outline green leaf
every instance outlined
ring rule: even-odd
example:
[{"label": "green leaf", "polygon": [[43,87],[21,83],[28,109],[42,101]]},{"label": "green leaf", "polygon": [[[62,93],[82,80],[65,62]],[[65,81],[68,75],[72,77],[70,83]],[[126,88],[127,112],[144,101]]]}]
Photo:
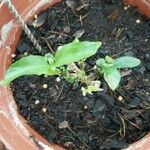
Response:
[{"label": "green leaf", "polygon": [[104,78],[105,80],[111,89],[114,90],[118,87],[121,77],[120,72],[117,70],[118,69],[112,66],[108,66],[110,65],[103,67],[102,70],[103,68]]},{"label": "green leaf", "polygon": [[101,58],[100,58],[96,61],[96,65],[100,67],[105,63],[105,59]]},{"label": "green leaf", "polygon": [[122,57],[121,57],[115,60],[113,65],[118,68],[130,68],[138,66],[141,62],[140,60],[134,57],[128,56],[124,56]]},{"label": "green leaf", "polygon": [[106,63],[111,64],[115,61],[114,60],[112,57],[108,56],[106,56],[105,59]]},{"label": "green leaf", "polygon": [[65,77],[66,81],[71,82],[69,83],[74,83],[77,77],[73,75],[68,76],[70,77]]},{"label": "green leaf", "polygon": [[73,62],[77,62],[83,59],[90,57],[96,53],[98,49],[101,45],[103,43],[99,42],[90,42],[86,41],[80,42],[76,40],[74,41],[73,42],[60,47],[58,49],[56,52],[55,57],[55,64],[58,68],[59,67],[63,65],[69,64]]},{"label": "green leaf", "polygon": [[43,74],[48,75],[52,75],[59,74],[59,71],[55,68],[49,64],[49,63],[45,56],[41,56],[32,55],[25,57],[24,57],[12,64],[8,69],[6,73],[5,78],[2,82],[2,85],[6,85],[8,84],[15,79],[21,76],[26,75],[41,75]]},{"label": "green leaf", "polygon": [[46,53],[44,57],[47,62],[48,60],[49,65],[50,64],[54,63],[54,57],[51,53],[47,53],[47,55]]}]

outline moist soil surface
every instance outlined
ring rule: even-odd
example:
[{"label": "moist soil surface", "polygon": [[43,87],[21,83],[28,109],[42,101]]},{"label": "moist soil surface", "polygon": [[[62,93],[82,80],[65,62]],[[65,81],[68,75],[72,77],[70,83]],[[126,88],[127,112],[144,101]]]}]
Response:
[{"label": "moist soil surface", "polygon": [[[98,51],[96,55],[91,58],[86,60],[87,69],[94,67],[97,58],[109,55],[115,58],[125,55],[138,57],[142,62],[140,66],[132,70],[123,70],[122,75],[124,76],[121,81],[120,85],[114,92],[110,90],[106,83],[101,79],[103,91],[94,93],[93,95],[82,96],[80,83],[71,84],[60,77],[60,82],[57,76],[50,77],[38,76],[27,76],[16,79],[11,85],[13,92],[21,114],[26,118],[30,126],[32,127],[50,142],[58,144],[67,149],[74,150],[117,150],[122,148],[126,148],[129,144],[134,142],[145,136],[150,129],[150,55],[149,46],[150,22],[138,13],[136,9],[122,3],[116,0],[68,0],[54,6],[38,16],[29,23],[29,27],[42,46],[42,55],[50,52],[54,53],[57,47],[71,41],[76,37],[80,38],[81,41],[85,40],[94,41],[102,41],[103,45]],[[18,45],[16,53],[15,61],[24,56],[31,54],[40,54],[35,48],[23,32],[21,40]],[[46,88],[42,88],[44,84],[48,84]]]}]

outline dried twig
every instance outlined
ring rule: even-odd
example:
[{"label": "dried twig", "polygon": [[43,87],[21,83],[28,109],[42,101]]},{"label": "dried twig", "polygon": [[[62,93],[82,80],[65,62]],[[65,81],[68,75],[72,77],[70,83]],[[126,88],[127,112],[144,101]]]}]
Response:
[{"label": "dried twig", "polygon": [[70,37],[72,36],[67,35],[67,34],[55,31],[49,31],[49,33],[56,34],[64,36]]},{"label": "dried twig", "polygon": [[70,129],[72,128],[67,128],[70,132],[78,138],[89,150],[89,146],[78,136],[77,135],[73,130]]},{"label": "dried twig", "polygon": [[126,118],[122,115],[120,113],[120,116],[130,123],[132,125],[137,128],[141,130],[141,127],[140,127],[131,121]]},{"label": "dried twig", "polygon": [[125,137],[126,132],[126,128],[124,118],[119,114],[118,114],[121,120],[122,124],[123,131],[122,133],[120,129],[120,132],[121,136]]}]

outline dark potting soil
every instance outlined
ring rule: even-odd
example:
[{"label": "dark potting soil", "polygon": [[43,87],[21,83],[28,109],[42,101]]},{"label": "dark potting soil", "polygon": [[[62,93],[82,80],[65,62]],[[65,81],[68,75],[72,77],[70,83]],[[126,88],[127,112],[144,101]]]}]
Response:
[{"label": "dark potting soil", "polygon": [[[81,86],[80,84],[71,84],[62,79],[59,82],[57,76],[50,77],[38,76],[31,76],[21,77],[15,80],[11,86],[21,114],[26,118],[30,126],[32,127],[49,141],[60,145],[67,149],[74,150],[103,150],[108,149],[115,150],[123,148],[145,136],[150,129],[150,53],[149,48],[150,44],[149,40],[150,34],[150,21],[145,18],[138,13],[137,10],[116,0],[68,0],[55,6],[38,16],[38,18],[29,23],[29,27],[42,46],[43,50],[42,55],[49,52],[54,52],[58,46],[65,44],[71,41],[76,37],[80,37],[80,40],[88,40],[93,41],[98,40],[102,41],[103,45],[99,50],[96,55],[86,61],[87,69],[93,67],[97,58],[107,55],[113,56],[115,58],[124,55],[134,56],[142,60],[142,64],[131,71],[127,70],[123,71],[124,78],[122,78],[120,86],[114,92],[110,90],[105,82],[101,79],[103,89],[105,90],[102,92],[96,92],[92,95],[88,95],[83,97],[80,90]],[[23,32],[21,41],[18,45],[14,61],[26,55],[33,54],[39,54],[38,52]]]}]

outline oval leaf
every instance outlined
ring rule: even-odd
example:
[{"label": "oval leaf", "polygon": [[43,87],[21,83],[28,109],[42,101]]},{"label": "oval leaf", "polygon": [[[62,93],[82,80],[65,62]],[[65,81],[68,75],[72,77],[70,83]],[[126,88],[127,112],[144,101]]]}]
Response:
[{"label": "oval leaf", "polygon": [[58,74],[59,72],[58,70],[54,69],[51,68],[51,66],[46,59],[45,56],[41,56],[31,55],[30,56],[24,57],[12,64],[8,69],[6,73],[5,78],[2,82],[2,85],[6,85],[10,83],[12,81],[18,77],[25,75],[43,75],[41,74],[50,75]]},{"label": "oval leaf", "polygon": [[96,65],[100,67],[103,66],[104,62],[105,64],[105,59],[101,58],[100,58],[96,61]]},{"label": "oval leaf", "polygon": [[115,60],[114,62],[114,66],[118,68],[130,68],[138,66],[141,62],[140,60],[134,57],[128,56],[125,56],[121,57]]},{"label": "oval leaf", "polygon": [[103,68],[104,78],[107,83],[112,90],[114,90],[118,87],[121,77],[120,72],[117,70],[118,69],[112,66],[106,66],[104,67]]},{"label": "oval leaf", "polygon": [[59,47],[55,55],[55,64],[58,68],[59,67],[63,65],[69,64],[73,62],[78,62],[79,60],[87,58],[95,54],[100,46],[101,46],[102,43],[100,42],[90,42],[86,41],[80,42],[76,40],[71,43],[65,45],[61,47]]}]

